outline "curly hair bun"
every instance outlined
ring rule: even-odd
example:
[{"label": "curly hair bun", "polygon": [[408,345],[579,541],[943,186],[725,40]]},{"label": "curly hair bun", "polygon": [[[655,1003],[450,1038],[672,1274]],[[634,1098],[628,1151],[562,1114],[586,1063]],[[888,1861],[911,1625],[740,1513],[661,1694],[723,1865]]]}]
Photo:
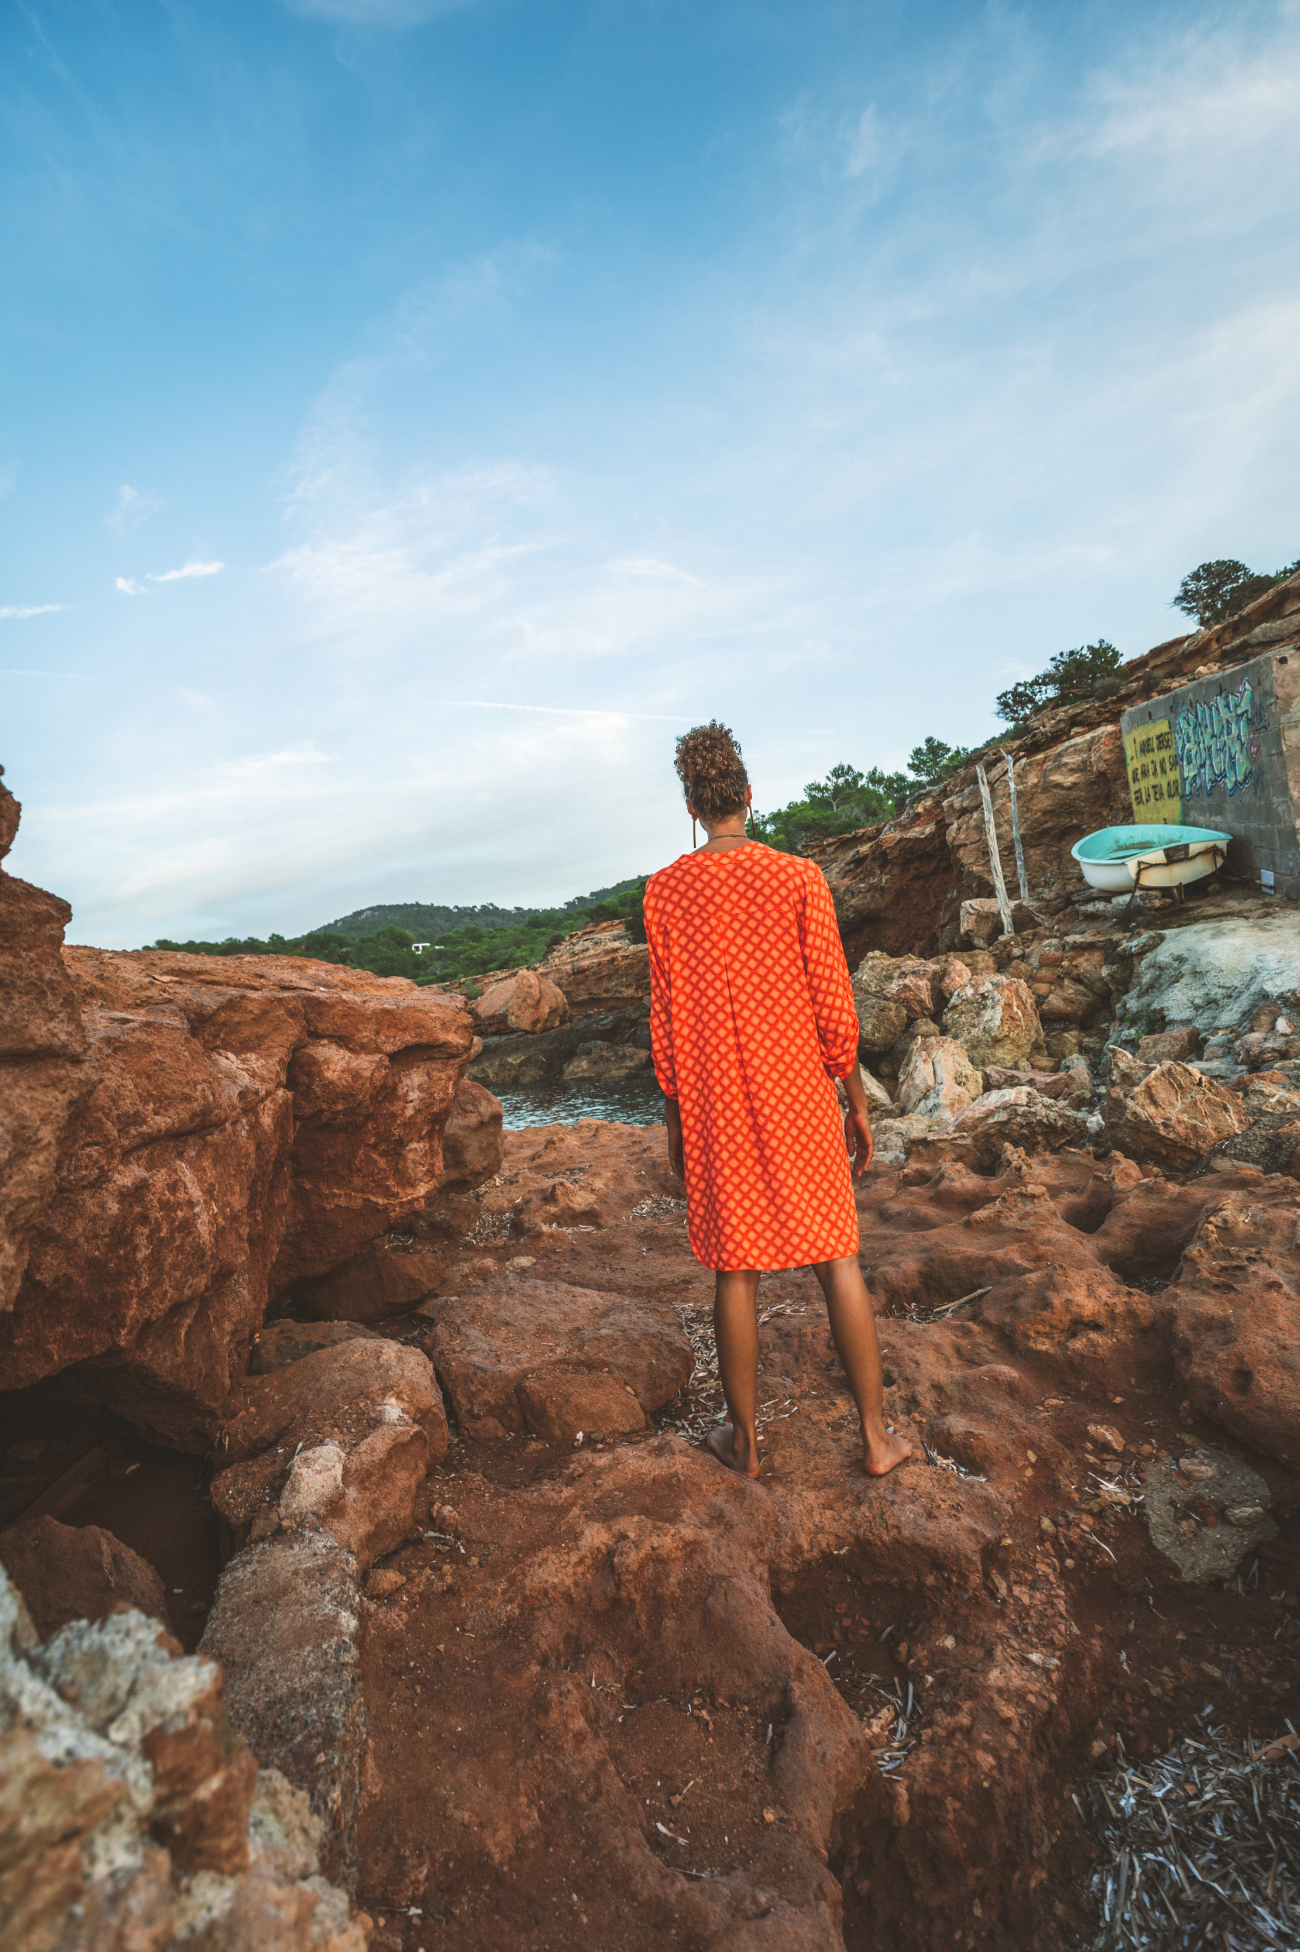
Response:
[{"label": "curly hair bun", "polygon": [[692,729],[677,739],[675,765],[687,799],[706,823],[727,818],[743,810],[749,783],[740,748],[729,728],[715,720]]}]

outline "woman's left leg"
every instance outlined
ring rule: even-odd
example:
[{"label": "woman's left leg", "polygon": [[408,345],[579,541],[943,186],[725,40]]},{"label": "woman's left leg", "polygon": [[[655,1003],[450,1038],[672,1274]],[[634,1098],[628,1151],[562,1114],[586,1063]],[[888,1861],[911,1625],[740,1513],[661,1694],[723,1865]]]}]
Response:
[{"label": "woman's left leg", "polygon": [[756,1416],[758,1349],[756,1302],[760,1275],[755,1271],[718,1271],[715,1288],[714,1323],[720,1378],[731,1420],[710,1432],[705,1442],[725,1465],[748,1477],[758,1477]]}]

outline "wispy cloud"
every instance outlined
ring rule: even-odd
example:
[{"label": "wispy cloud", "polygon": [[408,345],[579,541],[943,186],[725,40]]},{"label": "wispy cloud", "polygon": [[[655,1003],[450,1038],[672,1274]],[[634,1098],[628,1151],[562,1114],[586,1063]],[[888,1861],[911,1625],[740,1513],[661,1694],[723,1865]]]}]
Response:
[{"label": "wispy cloud", "polygon": [[[145,583],[163,585],[193,579],[207,578],[221,573],[226,565],[221,561],[207,562],[192,561],[177,569],[159,573],[146,573]],[[115,588],[122,594],[133,597],[149,593],[144,584],[128,577],[119,576],[115,580]]]},{"label": "wispy cloud", "polygon": [[222,561],[205,562],[192,561],[179,568],[161,573],[149,573],[146,580],[158,584],[166,584],[189,579],[211,577],[224,571],[225,565]]},{"label": "wispy cloud", "polygon": [[65,604],[56,603],[30,606],[10,606],[0,607],[0,619],[21,619],[35,616],[60,612],[69,607]]},{"label": "wispy cloud", "polygon": [[112,507],[105,517],[105,524],[116,533],[130,533],[139,527],[161,507],[161,502],[154,496],[123,483],[117,490]]}]

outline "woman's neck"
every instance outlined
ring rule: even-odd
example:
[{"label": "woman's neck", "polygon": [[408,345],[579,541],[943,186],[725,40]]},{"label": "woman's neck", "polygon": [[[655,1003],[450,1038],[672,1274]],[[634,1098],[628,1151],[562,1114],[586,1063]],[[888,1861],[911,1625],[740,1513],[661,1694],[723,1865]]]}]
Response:
[{"label": "woman's neck", "polygon": [[708,833],[708,838],[697,851],[724,851],[737,843],[745,844],[747,838],[743,826],[738,828],[725,828]]}]

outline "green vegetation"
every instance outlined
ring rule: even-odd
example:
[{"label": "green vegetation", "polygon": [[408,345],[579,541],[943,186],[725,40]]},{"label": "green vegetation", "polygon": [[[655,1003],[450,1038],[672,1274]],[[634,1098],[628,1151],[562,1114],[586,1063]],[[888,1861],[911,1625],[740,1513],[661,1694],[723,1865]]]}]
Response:
[{"label": "green vegetation", "polygon": [[1172,605],[1197,621],[1202,628],[1218,624],[1300,569],[1300,559],[1271,574],[1251,571],[1245,564],[1233,559],[1216,559],[1201,564],[1183,579]]},{"label": "green vegetation", "polygon": [[[577,898],[554,910],[503,910],[484,908],[441,912],[475,917],[439,935],[419,935],[390,921],[367,933],[346,934],[344,930],[354,917],[291,940],[275,932],[264,940],[228,938],[220,942],[159,940],[149,947],[211,956],[276,954],[296,956],[366,970],[381,976],[403,976],[423,985],[446,983],[496,970],[529,966],[573,932],[599,921],[624,920],[635,940],[645,940],[642,913],[644,876],[590,896]],[[484,922],[502,914],[510,918],[506,926],[484,926]],[[382,908],[359,912],[366,917],[381,917]],[[431,946],[417,955],[413,944],[428,941]]]},{"label": "green vegetation", "polygon": [[911,751],[907,773],[886,773],[876,766],[864,773],[844,763],[832,767],[825,780],[806,784],[804,798],[772,813],[755,816],[755,831],[764,842],[782,852],[805,853],[808,844],[894,817],[912,796],[940,784],[972,755],[973,748],[952,747],[931,735]]},{"label": "green vegetation", "polygon": [[1122,661],[1118,649],[1104,638],[1095,643],[1057,654],[1051,659],[1048,669],[1034,678],[1019,682],[997,696],[995,706],[996,715],[1018,728],[1037,712],[1053,705],[1080,702],[1092,692],[1094,686],[1113,675]]}]

